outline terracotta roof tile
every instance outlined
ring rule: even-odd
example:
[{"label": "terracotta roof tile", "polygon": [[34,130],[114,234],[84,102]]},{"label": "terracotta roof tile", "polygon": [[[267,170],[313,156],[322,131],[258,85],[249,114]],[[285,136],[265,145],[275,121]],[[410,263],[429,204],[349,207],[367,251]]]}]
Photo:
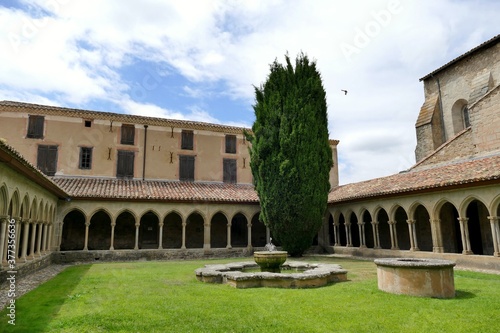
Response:
[{"label": "terracotta roof tile", "polygon": [[251,132],[250,128],[231,126],[219,124],[191,121],[152,117],[116,113],[75,109],[62,107],[41,105],[11,101],[0,101],[0,111],[17,112],[27,112],[32,114],[53,115],[73,117],[88,119],[99,119],[115,121],[127,123],[141,124],[199,130],[209,130],[219,132],[240,134],[244,131]]},{"label": "terracotta roof tile", "polygon": [[429,169],[412,171],[356,183],[344,185],[332,189],[329,195],[329,203],[338,203],[383,196],[399,195],[414,191],[435,190],[442,190],[450,187],[489,181],[500,184],[500,154],[495,156],[458,163],[454,163]]},{"label": "terracotta roof tile", "polygon": [[259,203],[257,194],[254,189],[253,185],[247,184],[210,183],[170,181],[109,179],[95,178],[84,178],[54,177],[54,182],[69,193],[71,197],[81,199],[112,199],[135,200],[174,201],[190,202],[195,201],[214,202]]}]

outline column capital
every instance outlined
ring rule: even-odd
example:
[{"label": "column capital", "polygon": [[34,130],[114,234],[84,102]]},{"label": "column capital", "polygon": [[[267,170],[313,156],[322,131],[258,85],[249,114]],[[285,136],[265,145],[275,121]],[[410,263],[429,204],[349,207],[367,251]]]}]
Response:
[{"label": "column capital", "polygon": [[85,222],[85,226],[88,227],[90,226],[90,222]]},{"label": "column capital", "polygon": [[488,216],[487,218],[489,219],[491,223],[494,223],[500,221],[500,217],[498,216]]},{"label": "column capital", "polygon": [[416,220],[410,219],[409,219],[405,221],[409,224],[415,224],[416,222]]},{"label": "column capital", "polygon": [[367,223],[363,221],[360,222],[358,222],[358,225],[364,225]]},{"label": "column capital", "polygon": [[369,222],[373,225],[378,225],[379,223],[379,221],[376,220]]},{"label": "column capital", "polygon": [[112,222],[111,225],[113,227],[117,226],[116,225],[116,222]]},{"label": "column capital", "polygon": [[135,225],[135,227],[140,227],[140,222],[136,222]]},{"label": "column capital", "polygon": [[21,223],[26,224],[28,224],[32,222],[32,219],[26,218],[27,219],[23,219],[22,218]]},{"label": "column capital", "polygon": [[186,227],[187,224],[188,223],[183,221],[182,224],[183,227]]},{"label": "column capital", "polygon": [[164,225],[164,223],[163,222],[159,222],[159,227],[163,227]]},{"label": "column capital", "polygon": [[21,222],[21,220],[22,218],[18,216],[16,217],[17,216],[12,216],[11,219],[14,219],[16,223]]},{"label": "column capital", "polygon": [[387,223],[390,225],[395,225],[396,223],[397,222],[393,220],[389,220]]},{"label": "column capital", "polygon": [[0,223],[6,223],[9,221],[10,217],[7,215],[1,215],[0,218]]},{"label": "column capital", "polygon": [[469,218],[465,217],[459,217],[456,219],[460,222],[468,222]]},{"label": "column capital", "polygon": [[439,224],[441,221],[441,219],[431,219],[429,220],[432,224],[433,223]]}]

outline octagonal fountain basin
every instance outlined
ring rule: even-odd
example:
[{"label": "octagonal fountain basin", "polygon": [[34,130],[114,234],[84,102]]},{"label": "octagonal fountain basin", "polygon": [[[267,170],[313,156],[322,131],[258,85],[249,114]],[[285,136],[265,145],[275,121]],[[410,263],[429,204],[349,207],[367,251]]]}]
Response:
[{"label": "octagonal fountain basin", "polygon": [[287,258],[287,251],[254,251],[254,260],[259,266],[262,272],[269,272],[280,273],[281,266],[284,264]]},{"label": "octagonal fountain basin", "polygon": [[224,283],[236,288],[250,288],[263,287],[286,288],[312,288],[325,286],[334,282],[347,281],[347,272],[340,265],[332,264],[312,264],[301,262],[290,262],[288,261],[281,266],[282,273],[264,272],[258,272],[259,266],[254,262],[248,262],[242,262],[214,265],[208,265],[195,271],[197,280],[208,283]]},{"label": "octagonal fountain basin", "polygon": [[377,259],[374,261],[377,267],[378,288],[383,291],[396,294],[402,294],[414,296],[442,298],[451,298],[455,297],[454,279],[454,273],[453,268],[456,264],[450,260],[432,259],[402,258],[386,258],[384,259]]}]

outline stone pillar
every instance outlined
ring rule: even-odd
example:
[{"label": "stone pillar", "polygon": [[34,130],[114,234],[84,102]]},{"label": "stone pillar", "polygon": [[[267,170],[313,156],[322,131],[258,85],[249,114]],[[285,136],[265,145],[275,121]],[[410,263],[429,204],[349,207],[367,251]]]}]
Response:
[{"label": "stone pillar", "polygon": [[399,250],[399,248],[397,238],[396,225],[396,221],[388,221],[390,231],[391,243],[391,250]]},{"label": "stone pillar", "polygon": [[333,222],[334,232],[334,246],[339,246],[340,244],[339,226],[339,223],[337,223]]},{"label": "stone pillar", "polygon": [[211,248],[211,226],[210,222],[204,222],[204,241],[203,248],[206,250]]},{"label": "stone pillar", "polygon": [[37,226],[37,244],[36,255],[40,257],[42,256],[41,250],[42,242],[42,221],[38,221]]},{"label": "stone pillar", "polygon": [[88,251],[88,242],[89,230],[90,222],[85,222],[85,232],[84,249],[82,250],[87,251]]},{"label": "stone pillar", "polygon": [[62,220],[59,224],[58,237],[58,244],[57,251],[60,251],[62,240],[62,235],[64,222]]},{"label": "stone pillar", "polygon": [[22,248],[20,262],[26,262],[27,260],[27,252],[29,233],[29,229],[30,219],[26,219],[22,220],[23,225],[22,244]]},{"label": "stone pillar", "polygon": [[347,241],[346,247],[352,247],[352,241],[351,228],[351,224],[352,223],[348,222],[346,223],[345,224],[346,239]]},{"label": "stone pillar", "polygon": [[48,224],[45,220],[42,225],[43,234],[42,241],[42,251],[44,254],[47,253],[47,248],[48,248],[47,244],[48,228]]},{"label": "stone pillar", "polygon": [[494,256],[499,257],[500,257],[500,230],[499,223],[500,217],[496,216],[487,216],[490,221],[491,229],[492,233],[492,237],[494,248]]},{"label": "stone pillar", "polygon": [[469,233],[468,228],[468,218],[459,217],[458,220],[460,224],[460,227],[462,239],[462,243],[463,249],[462,254],[473,254],[471,250],[470,243]]},{"label": "stone pillar", "polygon": [[379,226],[379,222],[377,221],[371,221],[373,233],[374,245],[374,249],[380,249],[380,245]]},{"label": "stone pillar", "polygon": [[31,235],[30,252],[28,255],[28,259],[33,260],[35,257],[35,247],[36,241],[37,223],[34,221],[32,221],[31,224]]},{"label": "stone pillar", "polygon": [[182,224],[182,244],[181,249],[186,249],[186,227],[187,223],[183,221]]},{"label": "stone pillar", "polygon": [[365,222],[358,222],[359,229],[360,243],[360,248],[366,248],[365,230]]},{"label": "stone pillar", "polygon": [[252,249],[253,248],[252,241],[252,224],[253,223],[249,222],[247,224],[247,231],[248,229],[247,236],[247,247],[248,249]]},{"label": "stone pillar", "polygon": [[116,222],[112,222],[111,225],[111,231],[110,246],[109,250],[112,251],[114,250],[114,238]]},{"label": "stone pillar", "polygon": [[6,234],[7,236],[7,226],[9,222],[9,216],[5,215],[4,216],[0,216],[0,269],[1,269],[4,259],[5,253],[6,255],[5,247],[7,243],[6,238],[7,240]]},{"label": "stone pillar", "polygon": [[159,244],[158,249],[163,249],[162,243],[163,233],[163,227],[164,223],[163,222],[159,222]]},{"label": "stone pillar", "polygon": [[231,249],[232,248],[231,239],[231,228],[232,224],[230,220],[227,225],[227,243],[226,247],[227,249]]},{"label": "stone pillar", "polygon": [[135,227],[135,241],[134,250],[138,250],[139,248],[139,244],[138,246],[139,240],[139,232],[140,222],[136,222],[135,225],[136,229]]},{"label": "stone pillar", "polygon": [[22,231],[21,217],[17,217],[19,218],[15,218],[15,222],[16,228],[15,226],[16,231],[15,252],[16,250],[15,256],[18,260],[19,256],[19,248]]},{"label": "stone pillar", "polygon": [[47,226],[47,245],[46,249],[49,253],[50,252],[52,251],[51,247],[52,241],[53,227],[52,223],[48,223]]},{"label": "stone pillar", "polygon": [[417,221],[413,220],[410,219],[406,221],[408,225],[409,230],[410,246],[410,251],[419,251],[417,240],[416,231],[416,225],[415,227],[416,222]]},{"label": "stone pillar", "polygon": [[444,252],[444,248],[442,244],[441,229],[440,227],[441,221],[440,219],[431,219],[429,220],[431,227],[431,232],[433,247],[433,252],[436,253],[442,253]]}]

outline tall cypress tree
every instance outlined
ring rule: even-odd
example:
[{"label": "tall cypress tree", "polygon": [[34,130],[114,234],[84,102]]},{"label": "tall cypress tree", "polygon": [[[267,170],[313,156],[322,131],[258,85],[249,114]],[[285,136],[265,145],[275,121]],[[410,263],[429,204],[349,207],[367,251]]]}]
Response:
[{"label": "tall cypress tree", "polygon": [[299,256],[311,246],[314,237],[320,228],[327,206],[327,199],[330,188],[329,173],[333,164],[328,132],[326,94],[315,61],[311,62],[302,52],[296,59],[295,68],[286,54],[286,66],[274,61],[270,66],[270,73],[265,83],[259,87],[255,87],[256,101],[254,108],[256,119],[252,127],[253,135],[249,138],[252,143],[250,150],[252,172],[261,207],[261,219],[270,229],[273,236],[291,256]]}]

